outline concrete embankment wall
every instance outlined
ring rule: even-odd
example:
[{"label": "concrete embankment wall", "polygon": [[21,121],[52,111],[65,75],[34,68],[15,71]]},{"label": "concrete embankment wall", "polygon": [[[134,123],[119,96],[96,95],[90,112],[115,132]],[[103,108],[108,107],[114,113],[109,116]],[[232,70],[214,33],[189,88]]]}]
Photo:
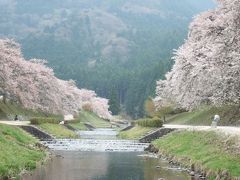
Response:
[{"label": "concrete embankment wall", "polygon": [[165,128],[161,128],[145,136],[138,140],[142,143],[150,143],[150,142],[159,138],[177,129]]},{"label": "concrete embankment wall", "polygon": [[88,123],[84,123],[84,124],[87,128],[88,129],[91,131],[97,128],[95,128],[95,127]]},{"label": "concrete embankment wall", "polygon": [[131,125],[126,127],[122,129],[120,130],[122,131],[126,131],[131,129],[135,126]]}]

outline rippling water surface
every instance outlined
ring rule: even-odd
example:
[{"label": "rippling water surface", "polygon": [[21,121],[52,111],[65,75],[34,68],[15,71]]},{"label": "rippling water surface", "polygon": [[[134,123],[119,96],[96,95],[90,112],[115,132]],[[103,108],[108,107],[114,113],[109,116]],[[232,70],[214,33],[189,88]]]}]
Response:
[{"label": "rippling water surface", "polygon": [[24,180],[164,180],[162,179],[171,180],[185,180],[190,179],[188,175],[178,170],[179,169],[170,168],[168,163],[162,160],[147,155],[143,152],[144,148],[148,146],[148,144],[143,144],[136,141],[121,140],[117,140],[115,131],[108,129],[99,129],[99,130],[88,132],[84,131],[79,133],[83,139],[71,140],[63,140],[47,141],[42,143],[49,147],[54,154],[53,158],[48,163],[37,168],[32,175],[25,175],[21,178]]}]

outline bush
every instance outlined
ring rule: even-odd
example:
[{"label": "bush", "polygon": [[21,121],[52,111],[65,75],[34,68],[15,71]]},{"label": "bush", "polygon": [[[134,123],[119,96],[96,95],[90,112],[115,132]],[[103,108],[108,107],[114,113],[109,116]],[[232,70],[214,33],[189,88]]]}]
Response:
[{"label": "bush", "polygon": [[89,112],[93,112],[93,109],[91,104],[87,103],[83,105],[82,108],[84,110]]},{"label": "bush", "polygon": [[151,118],[154,117],[156,112],[155,105],[152,98],[150,97],[145,101],[144,105],[144,109],[145,113],[146,116]]},{"label": "bush", "polygon": [[155,117],[151,119],[150,118],[144,119],[142,119],[135,122],[140,126],[147,127],[162,127],[163,123],[161,119],[158,117]]},{"label": "bush", "polygon": [[35,125],[47,123],[54,124],[59,124],[60,122],[60,121],[54,118],[49,118],[39,117],[35,117],[30,119],[30,123]]}]

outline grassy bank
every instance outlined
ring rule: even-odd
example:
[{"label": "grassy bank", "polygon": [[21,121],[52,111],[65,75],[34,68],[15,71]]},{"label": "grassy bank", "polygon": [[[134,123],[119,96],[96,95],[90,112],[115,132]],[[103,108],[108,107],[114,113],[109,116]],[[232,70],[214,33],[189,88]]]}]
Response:
[{"label": "grassy bank", "polygon": [[35,147],[36,139],[29,135],[19,128],[0,124],[0,179],[4,177],[10,177],[18,175],[21,171],[25,169],[27,170],[31,170],[35,168],[36,166],[36,162],[39,161],[44,158],[45,154],[44,152]]},{"label": "grassy bank", "polygon": [[76,123],[69,123],[68,125],[77,130],[88,130],[88,129],[84,124],[84,123],[80,121]]},{"label": "grassy bank", "polygon": [[0,101],[0,119],[13,120],[16,114],[17,115],[18,115],[20,120],[28,120],[33,117],[51,117],[56,118],[61,120],[64,118],[60,115],[55,115],[33,110],[24,108],[21,105],[14,103],[9,102],[3,103],[3,101]]},{"label": "grassy bank", "polygon": [[212,121],[215,114],[219,114],[221,118],[220,125],[240,125],[240,120],[239,122],[240,116],[239,106],[223,106],[221,107],[203,107],[191,112],[185,112],[173,115],[168,115],[166,119],[168,124],[177,124],[196,125],[210,125]]},{"label": "grassy bank", "polygon": [[140,126],[136,126],[131,129],[126,131],[124,131],[120,132],[118,136],[120,137],[118,138],[127,139],[138,139],[145,135],[149,132],[157,128],[145,127]]},{"label": "grassy bank", "polygon": [[[82,123],[88,123],[90,124],[96,128],[110,128],[111,126],[110,122],[107,121],[99,117],[95,114],[90,112],[85,111],[81,111],[79,114],[78,120]],[[79,127],[82,128],[83,128],[82,124],[79,124]]]},{"label": "grassy bank", "polygon": [[2,102],[4,101],[0,101],[0,119],[12,118],[9,116],[13,116],[12,119],[16,114],[19,115],[26,116],[31,115],[29,116],[39,115],[43,116],[45,114],[41,114],[41,113],[26,109],[22,108],[20,105],[13,103],[8,102],[4,103]]},{"label": "grassy bank", "polygon": [[156,140],[153,143],[155,147],[159,148],[161,153],[170,157],[175,157],[174,160],[178,161],[187,166],[194,164],[195,168],[203,171],[207,174],[210,179],[222,174],[226,175],[230,174],[235,177],[240,177],[240,153],[239,146],[236,146],[236,139],[232,138],[221,137],[213,132],[197,132],[184,131],[180,132],[175,132],[168,135],[164,138]]},{"label": "grassy bank", "polygon": [[78,136],[75,132],[68,129],[64,126],[59,124],[55,124],[46,123],[38,125],[39,128],[43,130],[49,134],[50,134],[57,138],[77,138]]}]

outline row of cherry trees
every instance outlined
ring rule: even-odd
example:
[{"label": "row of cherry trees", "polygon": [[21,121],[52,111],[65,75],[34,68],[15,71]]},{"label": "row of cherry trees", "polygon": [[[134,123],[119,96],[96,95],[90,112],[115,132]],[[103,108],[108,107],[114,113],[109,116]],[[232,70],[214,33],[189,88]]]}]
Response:
[{"label": "row of cherry trees", "polygon": [[190,28],[188,38],[185,42],[176,52],[174,59],[175,63],[171,71],[166,76],[166,80],[161,80],[157,82],[156,96],[155,103],[158,108],[164,106],[173,104],[188,109],[192,109],[204,103],[219,105],[227,103],[240,103],[240,20],[240,0],[218,0],[219,6],[215,9],[198,15],[190,25]]},{"label": "row of cherry trees", "polygon": [[53,70],[46,66],[46,60],[33,59],[26,61],[22,55],[20,45],[12,40],[7,39],[3,40],[0,40],[0,92],[1,92],[10,96],[27,108],[36,109],[51,113],[72,114],[77,114],[85,104],[91,106],[92,111],[103,118],[110,119],[112,114],[108,110],[108,100],[98,97],[94,91],[83,89],[78,89],[73,80],[67,81],[61,80],[55,77]]}]

